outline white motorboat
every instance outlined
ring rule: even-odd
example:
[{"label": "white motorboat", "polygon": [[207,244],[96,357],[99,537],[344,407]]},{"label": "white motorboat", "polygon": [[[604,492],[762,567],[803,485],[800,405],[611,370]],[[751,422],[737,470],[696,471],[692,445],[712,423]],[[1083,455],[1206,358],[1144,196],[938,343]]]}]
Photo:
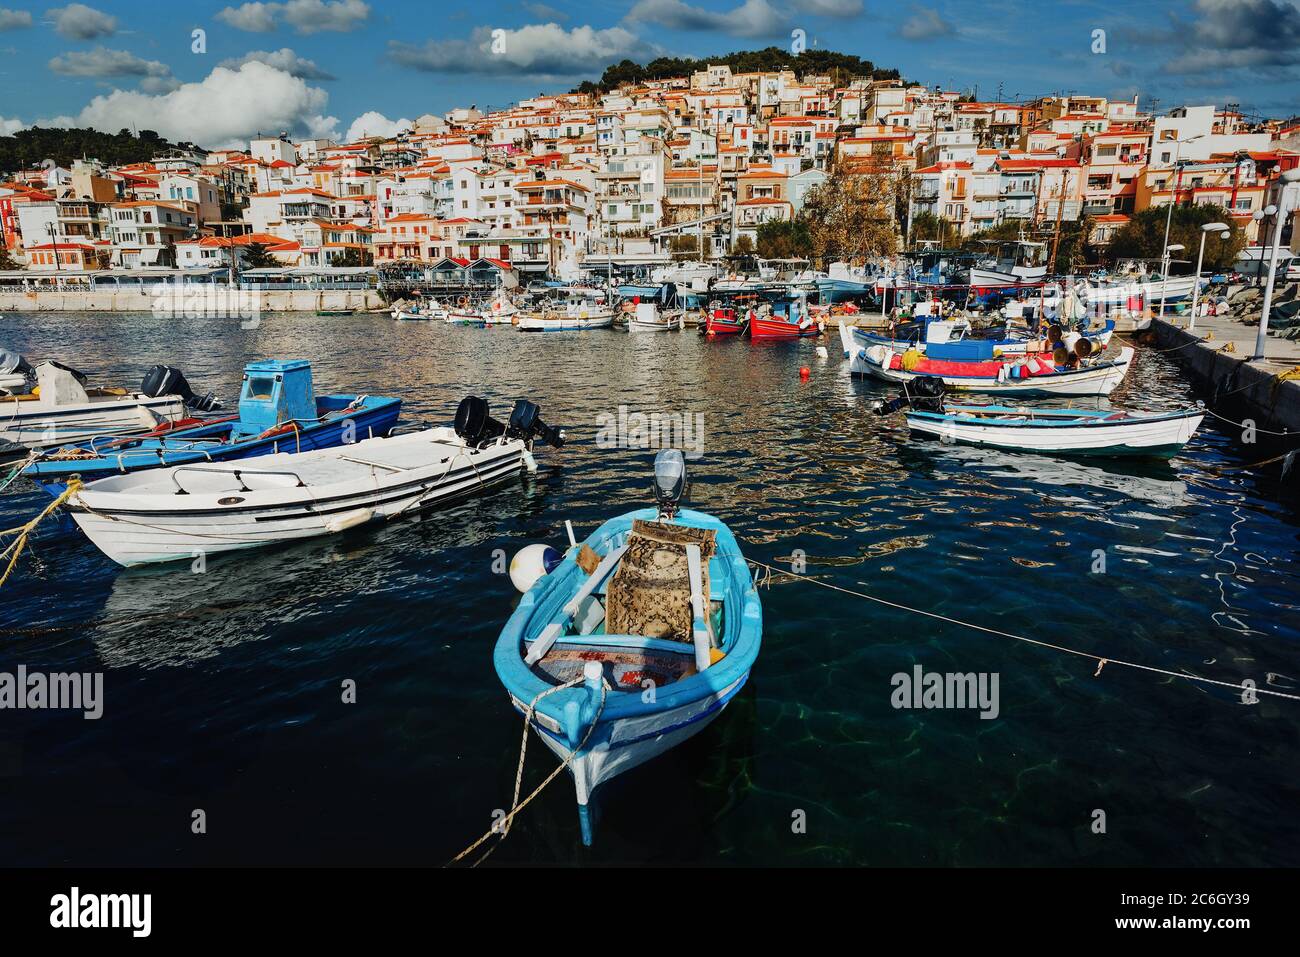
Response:
[{"label": "white motorboat", "polygon": [[78,490],[67,504],[73,518],[96,546],[114,561],[124,566],[177,560],[331,534],[370,522],[392,519],[472,495],[533,467],[530,449],[535,440],[557,447],[564,442],[563,432],[543,424],[532,402],[518,401],[507,425],[490,418],[485,400],[471,396],[460,403],[454,428],[441,427],[300,453],[281,453],[259,457],[253,462],[237,460],[140,471],[95,481]]},{"label": "white motorboat", "polygon": [[669,310],[661,312],[654,302],[639,302],[628,318],[628,331],[661,331],[682,330],[684,323],[684,314],[682,310]]},{"label": "white motorboat", "polygon": [[195,397],[179,371],[161,365],[150,370],[140,391],[112,388],[87,387],[85,375],[50,360],[33,368],[14,353],[0,353],[0,422],[0,439],[30,449],[50,448],[105,436],[112,436],[166,429],[188,419],[187,402],[204,412],[220,406],[210,397]]}]

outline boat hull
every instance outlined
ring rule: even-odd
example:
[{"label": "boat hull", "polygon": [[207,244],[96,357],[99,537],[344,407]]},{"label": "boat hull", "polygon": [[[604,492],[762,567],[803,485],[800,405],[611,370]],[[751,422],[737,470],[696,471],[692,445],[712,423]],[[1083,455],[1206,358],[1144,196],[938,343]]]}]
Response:
[{"label": "boat hull", "polygon": [[[848,327],[841,326],[841,340],[848,358],[850,374],[869,377],[886,383],[903,384],[923,375],[938,374],[949,390],[966,391],[997,395],[1014,394],[1030,397],[1055,396],[1106,396],[1118,386],[1126,374],[1134,354],[1132,347],[1124,347],[1116,360],[1074,370],[1064,370],[1022,378],[1013,378],[1005,374],[1011,363],[1000,363],[1001,374],[962,374],[958,372],[928,372],[921,366],[914,371],[888,367],[869,353],[883,353],[886,362],[898,358],[896,354],[880,347],[868,350],[857,345]],[[988,367],[994,363],[971,363],[977,367]],[[946,369],[962,363],[946,363]]]},{"label": "boat hull", "polygon": [[[303,475],[313,453],[271,455],[243,471],[233,464],[215,467],[236,476],[226,492],[140,495],[103,488],[112,482],[93,483],[76,493],[68,508],[77,524],[107,557],[123,566],[176,561],[333,534],[348,528],[418,510],[431,509],[474,494],[519,475],[524,465],[524,443],[516,440],[483,449],[462,451],[448,465],[436,459],[419,468],[377,468],[373,478],[328,484],[239,490],[240,484],[260,485],[273,473]],[[420,438],[418,433],[397,438],[366,440],[347,447],[349,459],[365,459],[386,442],[394,448]],[[200,480],[199,471],[182,468],[157,472],[182,485]]]},{"label": "boat hull", "polygon": [[[162,422],[179,420],[187,416],[184,401],[178,396],[149,397],[137,394],[119,399],[108,399],[72,405],[40,408],[39,402],[8,400],[7,405],[0,405],[0,440],[7,440],[34,449],[49,448],[89,440],[99,436],[149,431]],[[27,410],[21,407],[29,404],[38,407]]]},{"label": "boat hull", "polygon": [[[565,633],[566,605],[598,593],[598,581],[577,565],[579,546],[569,548],[561,564],[539,579],[522,598],[498,639],[493,664],[514,708],[525,715],[533,704],[531,725],[548,747],[568,765],[574,781],[584,844],[592,842],[590,804],[598,785],[661,754],[702,731],[746,683],[761,644],[762,612],[749,568],[730,530],[715,517],[683,508],[671,522],[715,531],[717,552],[709,561],[709,587],[705,607],[718,603],[723,610],[718,633],[710,635],[710,645],[718,654],[701,670],[689,669],[657,686],[644,680],[644,664],[630,664],[616,687],[584,673],[577,686],[564,686],[544,668],[553,649],[571,645],[568,660],[608,660],[606,653],[642,649],[699,660],[699,647],[635,635],[614,635],[593,631]],[[601,556],[605,575],[611,574],[636,520],[655,521],[655,509],[644,509],[608,520],[583,543]],[[552,628],[560,628],[559,637],[545,638]]]},{"label": "boat hull", "polygon": [[1189,412],[1160,415],[1100,414],[1067,421],[1018,417],[1008,421],[981,421],[957,408],[944,414],[910,411],[905,414],[912,433],[944,441],[1016,451],[1077,456],[1168,458],[1178,453],[1200,425],[1204,414]]},{"label": "boat hull", "polygon": [[[84,483],[137,470],[188,464],[229,461],[285,452],[310,451],[387,435],[400,415],[401,399],[370,396],[360,409],[296,431],[226,443],[206,443],[198,440],[213,427],[179,431],[163,438],[95,458],[62,461],[42,460],[31,465],[23,472],[50,495],[57,496],[63,492],[70,477],[77,474]],[[341,399],[350,397],[323,397]]]},{"label": "boat hull", "polygon": [[796,339],[821,335],[821,327],[816,323],[810,321],[802,324],[792,323],[782,318],[756,317],[750,319],[747,332],[751,339]]},{"label": "boat hull", "polygon": [[563,332],[612,327],[614,316],[613,312],[602,312],[583,317],[522,317],[516,325],[520,332]]}]

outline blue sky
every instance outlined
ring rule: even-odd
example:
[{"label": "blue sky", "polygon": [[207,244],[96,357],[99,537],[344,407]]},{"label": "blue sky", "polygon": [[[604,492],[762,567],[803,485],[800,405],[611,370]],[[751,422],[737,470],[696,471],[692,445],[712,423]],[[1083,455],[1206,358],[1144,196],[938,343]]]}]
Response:
[{"label": "blue sky", "polygon": [[[699,56],[790,43],[792,30],[804,30],[808,45],[861,55],[915,80],[1012,100],[1068,90],[1153,101],[1163,110],[1183,103],[1238,102],[1249,114],[1292,115],[1300,110],[1300,0],[924,0],[552,0],[520,3],[486,0],[449,9],[416,0],[293,0],[244,3],[97,0],[84,4],[0,0],[0,132],[43,121],[117,128],[132,124],[214,147],[259,130],[346,134],[368,112],[359,129],[384,133],[385,123],[463,105],[500,106],[536,92],[565,90],[623,57],[644,60],[658,54]],[[204,29],[207,50],[194,53],[191,30]],[[503,30],[504,50],[492,51],[492,30]],[[1098,30],[1104,31],[1104,52],[1094,52]]]}]

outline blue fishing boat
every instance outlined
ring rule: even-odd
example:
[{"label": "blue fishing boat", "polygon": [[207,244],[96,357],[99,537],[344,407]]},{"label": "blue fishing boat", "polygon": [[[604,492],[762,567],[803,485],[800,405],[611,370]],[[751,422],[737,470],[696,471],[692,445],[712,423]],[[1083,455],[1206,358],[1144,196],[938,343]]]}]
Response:
[{"label": "blue fishing boat", "polygon": [[[592,843],[592,794],[600,784],[688,740],[713,721],[745,684],[760,648],[762,608],[747,564],[728,526],[712,515],[676,507],[687,483],[682,452],[666,450],[656,456],[653,484],[658,505],[607,520],[581,546],[573,545],[562,558],[546,546],[529,546],[512,561],[511,576],[526,592],[501,634],[494,653],[495,668],[513,703],[540,738],[567,766],[574,779],[583,844]],[[519,571],[533,548],[548,551],[556,564],[539,559],[531,581]]]},{"label": "blue fishing boat", "polygon": [[327,448],[388,434],[397,420],[402,400],[396,398],[360,395],[314,395],[310,362],[303,360],[266,360],[249,363],[244,370],[238,417],[169,433],[163,437],[100,439],[55,450],[34,461],[23,473],[53,496],[61,494],[72,475],[84,482],[143,469],[246,458],[265,454]]}]

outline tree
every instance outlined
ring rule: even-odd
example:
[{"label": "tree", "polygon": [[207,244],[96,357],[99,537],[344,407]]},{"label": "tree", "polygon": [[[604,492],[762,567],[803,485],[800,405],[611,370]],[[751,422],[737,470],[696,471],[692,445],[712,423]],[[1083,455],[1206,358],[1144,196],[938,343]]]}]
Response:
[{"label": "tree", "polygon": [[1214,222],[1228,224],[1231,234],[1229,240],[1222,242],[1215,233],[1206,238],[1203,269],[1215,271],[1229,269],[1246,242],[1244,230],[1234,221],[1229,211],[1221,206],[1208,204],[1196,205],[1176,206],[1171,213],[1166,206],[1152,207],[1137,213],[1116,233],[1105,252],[1108,262],[1124,259],[1158,259],[1162,258],[1166,218],[1170,216],[1169,245],[1182,244],[1183,250],[1175,253],[1173,258],[1195,261],[1200,247],[1203,225]]},{"label": "tree", "polygon": [[700,258],[698,236],[694,233],[675,236],[670,239],[669,246],[674,259],[683,259]]},{"label": "tree", "polygon": [[251,243],[245,249],[243,260],[244,268],[249,269],[272,268],[279,265],[278,261],[269,253],[266,246],[260,243]]},{"label": "tree", "polygon": [[960,238],[960,232],[956,225],[927,211],[913,214],[910,235],[910,246],[915,249],[921,241],[937,242],[941,248],[951,248],[957,244]]},{"label": "tree", "polygon": [[16,261],[12,258],[7,247],[0,245],[0,270],[15,270],[20,268]]},{"label": "tree", "polygon": [[353,248],[347,248],[341,252],[330,254],[329,261],[330,266],[347,267],[369,266],[373,264],[373,257],[369,250]]},{"label": "tree", "polygon": [[754,244],[748,234],[742,234],[737,238],[736,242],[732,245],[731,252],[733,256],[745,256],[752,255],[754,251]]},{"label": "tree", "polygon": [[801,218],[793,220],[775,220],[759,224],[756,231],[758,256],[768,259],[787,259],[808,258],[811,254],[812,240],[807,222]]},{"label": "tree", "polygon": [[812,257],[822,261],[854,261],[894,253],[898,247],[893,206],[900,180],[883,173],[850,174],[837,167],[825,181],[809,191],[802,213],[808,224]]}]

